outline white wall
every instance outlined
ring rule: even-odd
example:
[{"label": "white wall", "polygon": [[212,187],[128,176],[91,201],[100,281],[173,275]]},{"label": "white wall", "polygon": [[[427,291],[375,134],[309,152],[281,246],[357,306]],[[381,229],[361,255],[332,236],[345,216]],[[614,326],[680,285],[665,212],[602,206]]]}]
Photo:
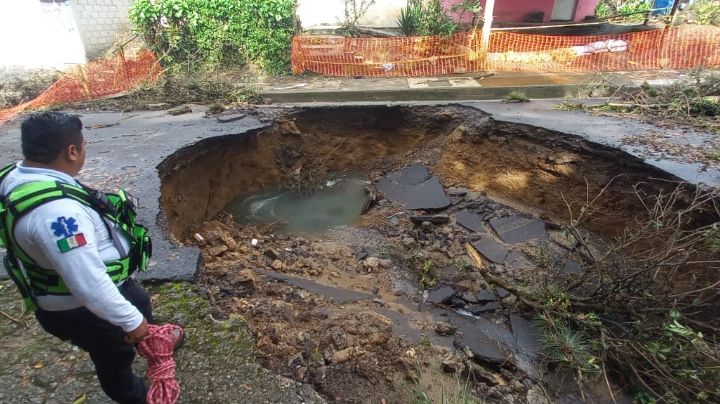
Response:
[{"label": "white wall", "polygon": [[[298,8],[297,12],[304,29],[320,26],[334,26],[341,25],[345,18],[345,0],[298,0]],[[369,8],[367,13],[360,19],[359,24],[363,26],[380,28],[397,27],[397,18],[401,8],[406,6],[408,0],[376,0],[375,4]],[[359,5],[362,0],[356,0]]]},{"label": "white wall", "polygon": [[[115,42],[117,34],[129,31],[130,27],[128,12],[135,0],[70,0],[75,18],[85,49],[88,58],[94,58]],[[21,0],[25,1],[37,1],[35,0]]]},{"label": "white wall", "polygon": [[61,68],[66,66],[84,62],[85,58],[83,46],[68,2],[63,0],[41,2],[37,0],[0,0],[0,48],[0,66],[11,66]]}]

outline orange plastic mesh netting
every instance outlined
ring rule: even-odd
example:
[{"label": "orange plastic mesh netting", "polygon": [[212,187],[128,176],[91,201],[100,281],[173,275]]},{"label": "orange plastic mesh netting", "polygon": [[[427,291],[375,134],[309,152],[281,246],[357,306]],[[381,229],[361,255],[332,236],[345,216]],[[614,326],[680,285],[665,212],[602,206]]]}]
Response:
[{"label": "orange plastic mesh netting", "polygon": [[575,72],[647,70],[668,68],[679,69],[720,66],[720,28],[708,26],[683,26],[668,29],[599,36],[550,36],[501,32],[492,32],[487,54],[480,48],[480,32],[467,32],[445,37],[358,38],[316,36],[297,36],[293,39],[292,68],[295,74],[310,71],[331,76],[363,77],[431,76],[482,71],[507,72]]},{"label": "orange plastic mesh netting", "polygon": [[162,71],[157,59],[150,50],[142,50],[135,57],[127,58],[121,54],[114,57],[96,60],[76,67],[73,72],[65,74],[38,97],[30,101],[12,108],[0,110],[0,124],[5,123],[23,110],[39,108],[59,104],[95,99],[110,95],[118,94],[136,87],[143,82],[156,80]]}]

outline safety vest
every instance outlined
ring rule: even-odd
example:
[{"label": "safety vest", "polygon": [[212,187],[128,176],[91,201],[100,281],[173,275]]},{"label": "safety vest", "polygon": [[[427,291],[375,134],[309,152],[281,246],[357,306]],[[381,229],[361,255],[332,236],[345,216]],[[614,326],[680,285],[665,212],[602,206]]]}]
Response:
[{"label": "safety vest", "polygon": [[[136,222],[135,202],[122,190],[115,194],[106,194],[81,186],[73,185],[58,181],[47,180],[24,183],[0,199],[0,248],[8,249],[3,263],[9,275],[20,291],[27,310],[32,310],[36,308],[34,297],[44,295],[71,295],[70,291],[64,281],[54,269],[41,267],[19,246],[14,237],[15,226],[20,219],[41,205],[63,198],[68,198],[94,209],[103,219],[111,238],[114,234],[107,221],[129,240],[130,250],[126,257],[111,261],[105,263],[108,275],[116,285],[125,280],[136,270],[145,271],[152,253],[152,247],[147,228]],[[0,170],[0,184],[15,167],[14,164]]]}]

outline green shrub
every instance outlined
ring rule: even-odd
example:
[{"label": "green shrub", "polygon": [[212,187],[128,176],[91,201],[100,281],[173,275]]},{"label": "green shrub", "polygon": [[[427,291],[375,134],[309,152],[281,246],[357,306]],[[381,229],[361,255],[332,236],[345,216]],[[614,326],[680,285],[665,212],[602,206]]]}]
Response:
[{"label": "green shrub", "polygon": [[[608,17],[616,15],[623,15],[650,11],[652,8],[652,0],[603,0],[598,3],[596,10],[596,16],[601,17]],[[638,14],[628,17],[632,20],[641,20],[645,14]]]},{"label": "green shrub", "polygon": [[706,25],[713,25],[720,26],[720,3],[716,0],[697,0],[692,6],[690,11],[692,15],[692,21],[699,24]]},{"label": "green shrub", "polygon": [[418,34],[422,18],[422,6],[416,3],[410,3],[400,11],[398,18],[398,26],[403,35],[408,36],[413,36]]},{"label": "green shrub", "polygon": [[130,18],[137,32],[143,35],[148,44],[168,67],[192,70],[209,68],[230,64],[241,65],[250,63],[266,72],[275,74],[285,72],[288,66],[291,40],[294,31],[295,21],[294,16],[295,0],[137,0],[130,12]]},{"label": "green shrub", "polygon": [[444,8],[440,0],[429,0],[422,13],[419,33],[422,35],[450,35],[456,32],[458,28],[458,25],[452,21],[447,12]]}]

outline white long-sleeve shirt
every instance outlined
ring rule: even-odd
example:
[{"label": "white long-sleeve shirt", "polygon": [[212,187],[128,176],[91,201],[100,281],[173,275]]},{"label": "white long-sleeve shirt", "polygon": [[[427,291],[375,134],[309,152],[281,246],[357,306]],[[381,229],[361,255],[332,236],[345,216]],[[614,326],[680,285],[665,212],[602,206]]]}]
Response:
[{"label": "white long-sleeve shirt", "polygon": [[[19,246],[41,267],[54,269],[61,276],[71,293],[70,296],[47,295],[35,296],[39,307],[48,311],[57,311],[68,310],[84,306],[99,317],[129,332],[137,328],[143,320],[143,316],[135,306],[125,299],[107,274],[104,262],[120,259],[120,253],[114,244],[103,219],[96,211],[74,200],[64,198],[43,204],[18,220],[15,227],[14,236]],[[16,169],[12,171],[0,185],[0,194],[6,195],[22,184],[38,181],[59,181],[75,185],[79,185],[72,177],[62,172],[43,168],[25,167],[19,162]],[[70,250],[66,247],[61,248],[58,242],[68,237],[82,235],[86,243]],[[113,232],[127,252],[129,242],[118,233]]]}]

